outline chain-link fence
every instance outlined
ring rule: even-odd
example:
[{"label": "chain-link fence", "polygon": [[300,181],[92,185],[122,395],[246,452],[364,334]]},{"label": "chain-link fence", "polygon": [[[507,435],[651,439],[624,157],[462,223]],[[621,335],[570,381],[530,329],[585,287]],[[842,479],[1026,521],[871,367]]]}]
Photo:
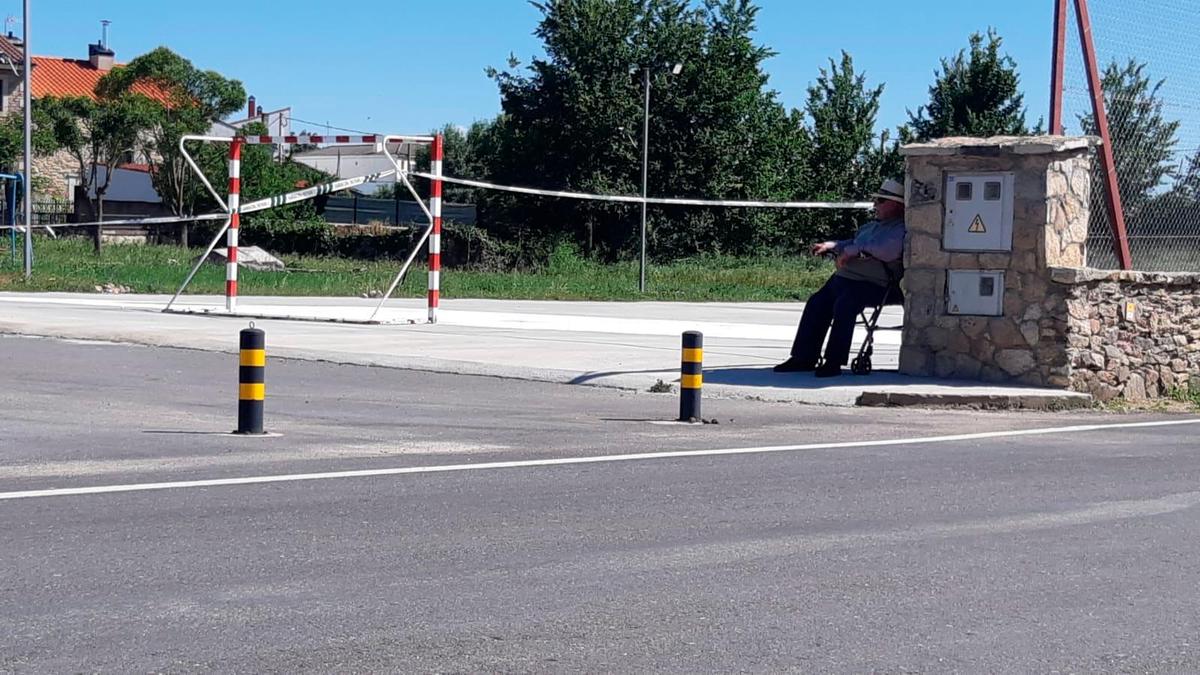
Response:
[{"label": "chain-link fence", "polygon": [[[1092,32],[1103,86],[1120,192],[1134,269],[1146,271],[1200,271],[1200,0],[1088,0]],[[1067,33],[1063,123],[1067,134],[1097,134],[1072,1]],[[1089,233],[1089,265],[1102,268],[1118,268],[1111,225],[1105,206],[1105,186],[1098,173],[1093,183],[1092,216]]]}]

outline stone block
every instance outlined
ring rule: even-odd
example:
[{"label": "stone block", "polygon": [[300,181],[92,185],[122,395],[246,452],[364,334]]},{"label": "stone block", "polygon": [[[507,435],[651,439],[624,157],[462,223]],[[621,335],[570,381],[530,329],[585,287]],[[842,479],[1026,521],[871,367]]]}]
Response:
[{"label": "stone block", "polygon": [[1105,346],[1104,344],[1103,351],[1106,358],[1110,363],[1119,365],[1128,363],[1127,358],[1123,351],[1117,347],[1110,344]]},{"label": "stone block", "polygon": [[1047,281],[1036,274],[1019,274],[1020,292],[1020,297],[1027,302],[1040,302],[1047,298],[1049,289]]},{"label": "stone block", "polygon": [[1139,402],[1147,400],[1146,384],[1144,378],[1138,374],[1131,374],[1125,384],[1123,391],[1123,395],[1126,400],[1133,402]]},{"label": "stone block", "polygon": [[1159,369],[1158,373],[1161,386],[1165,392],[1169,392],[1177,388],[1178,382],[1174,373],[1170,370],[1164,367]]},{"label": "stone block", "polygon": [[973,339],[979,338],[987,331],[988,325],[988,320],[980,317],[969,316],[961,318],[960,323],[961,330],[969,337]]},{"label": "stone block", "polygon": [[960,317],[956,316],[943,315],[935,317],[934,324],[938,327],[950,330],[960,330]]},{"label": "stone block", "polygon": [[951,332],[950,338],[948,346],[948,350],[958,354],[969,354],[971,347],[971,340],[960,330]]},{"label": "stone block", "polygon": [[906,295],[933,295],[941,278],[942,273],[937,271],[922,269],[905,272],[902,282],[902,286]]},{"label": "stone block", "polygon": [[974,339],[971,344],[970,354],[976,359],[982,362],[991,362],[995,354],[995,346],[990,340],[985,337],[980,339]]},{"label": "stone block", "polygon": [[950,252],[949,257],[948,268],[959,270],[968,270],[983,269],[980,262],[980,255],[975,253],[955,252]]},{"label": "stone block", "polygon": [[924,349],[906,345],[901,348],[899,362],[899,371],[903,374],[917,376],[930,376],[932,373],[932,366],[930,352]]},{"label": "stone block", "polygon": [[1011,257],[1009,268],[1021,272],[1039,272],[1044,270],[1038,265],[1037,254],[1031,250],[1026,250],[1014,253]]},{"label": "stone block", "polygon": [[[237,266],[258,271],[281,271],[286,269],[285,263],[261,248],[256,246],[242,246],[237,249]],[[224,248],[215,248],[206,259],[206,263],[215,264],[223,266],[228,262],[228,250]]]},{"label": "stone block", "polygon": [[929,328],[922,332],[920,338],[913,344],[922,344],[935,351],[940,351],[946,349],[949,343],[951,334],[951,330],[934,326]]},{"label": "stone block", "polygon": [[909,206],[905,212],[905,225],[910,237],[915,234],[921,234],[941,238],[943,231],[943,211],[940,203],[930,203],[928,204]]},{"label": "stone block", "polygon": [[1146,394],[1148,398],[1157,398],[1161,392],[1160,386],[1161,380],[1157,370],[1149,370],[1144,373]]},{"label": "stone block", "polygon": [[914,232],[910,232],[908,244],[911,263],[910,267],[923,267],[945,269],[949,267],[950,259],[950,254],[942,250],[940,235],[936,236]]},{"label": "stone block", "polygon": [[1011,376],[1016,377],[1024,374],[1035,368],[1037,363],[1032,352],[1027,349],[1004,349],[997,352],[995,356],[995,362],[1003,371]]},{"label": "stone block", "polygon": [[932,325],[937,313],[935,309],[935,300],[931,298],[908,295],[905,307],[905,315],[906,335],[908,328],[920,329]]},{"label": "stone block", "polygon": [[1078,350],[1089,350],[1090,342],[1089,336],[1070,333],[1067,338],[1067,343],[1070,348]]},{"label": "stone block", "polygon": [[1007,318],[1001,317],[988,320],[988,333],[996,348],[1001,350],[1027,347],[1028,343],[1015,322]]},{"label": "stone block", "polygon": [[983,363],[969,355],[965,354],[956,355],[955,376],[967,379],[978,379],[982,369]]},{"label": "stone block", "polygon": [[1029,346],[1035,346],[1039,343],[1041,335],[1040,327],[1037,322],[1030,321],[1021,324],[1020,330],[1026,341]]},{"label": "stone block", "polygon": [[978,256],[979,264],[982,269],[999,270],[1006,270],[1010,268],[1013,256],[1007,253],[983,253]]},{"label": "stone block", "polygon": [[1051,165],[1046,175],[1045,188],[1044,194],[1048,198],[1064,196],[1070,192],[1070,188],[1067,176],[1063,172],[1059,166]]},{"label": "stone block", "polygon": [[1120,394],[1120,390],[1110,385],[1099,382],[1091,382],[1087,391],[1098,401],[1104,403],[1109,402],[1117,398]]},{"label": "stone block", "polygon": [[1005,382],[1012,378],[1002,370],[992,365],[985,365],[981,368],[980,379],[986,382],[994,383]]},{"label": "stone block", "polygon": [[1031,386],[1045,386],[1046,382],[1046,376],[1042,373],[1036,370],[1035,370],[1016,378],[1019,383]]},{"label": "stone block", "polygon": [[934,366],[934,373],[936,377],[943,378],[948,378],[956,375],[957,365],[957,360],[956,355],[948,352],[942,352],[935,355]]},{"label": "stone block", "polygon": [[1003,305],[1003,315],[1007,317],[1019,317],[1023,315],[1029,305],[1027,301],[1023,300],[1018,293],[1005,293]]}]

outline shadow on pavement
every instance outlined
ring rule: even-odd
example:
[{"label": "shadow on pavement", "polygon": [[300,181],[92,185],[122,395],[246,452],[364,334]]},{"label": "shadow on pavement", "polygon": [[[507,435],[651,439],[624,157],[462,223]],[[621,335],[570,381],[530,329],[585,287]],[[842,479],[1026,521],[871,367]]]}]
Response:
[{"label": "shadow on pavement", "polygon": [[947,380],[909,376],[893,371],[874,371],[871,375],[857,376],[845,368],[841,377],[817,379],[813,373],[775,373],[768,367],[740,367],[705,369],[703,381],[707,384],[717,384],[738,386],[779,388],[803,390],[807,389],[814,390],[841,387],[882,387],[926,385],[935,385],[943,387],[976,388],[988,385],[980,382],[960,380]]}]

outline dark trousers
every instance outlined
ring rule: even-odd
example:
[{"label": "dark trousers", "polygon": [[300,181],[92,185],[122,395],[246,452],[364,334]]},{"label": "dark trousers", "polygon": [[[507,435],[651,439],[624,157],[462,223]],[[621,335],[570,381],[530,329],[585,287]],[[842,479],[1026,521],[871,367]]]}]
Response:
[{"label": "dark trousers", "polygon": [[876,306],[883,298],[887,289],[869,282],[852,280],[833,275],[826,283],[806,304],[790,354],[802,362],[814,365],[818,362],[822,345],[828,332],[829,338],[825,351],[825,364],[847,365],[855,326],[858,317],[864,308]]}]

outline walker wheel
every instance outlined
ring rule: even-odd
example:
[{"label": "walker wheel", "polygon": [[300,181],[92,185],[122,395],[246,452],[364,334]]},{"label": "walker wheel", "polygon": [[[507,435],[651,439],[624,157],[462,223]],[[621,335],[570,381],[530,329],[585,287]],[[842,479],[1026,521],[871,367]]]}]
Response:
[{"label": "walker wheel", "polygon": [[868,357],[856,357],[852,362],[851,367],[852,373],[856,375],[869,375],[872,371],[872,360]]}]

